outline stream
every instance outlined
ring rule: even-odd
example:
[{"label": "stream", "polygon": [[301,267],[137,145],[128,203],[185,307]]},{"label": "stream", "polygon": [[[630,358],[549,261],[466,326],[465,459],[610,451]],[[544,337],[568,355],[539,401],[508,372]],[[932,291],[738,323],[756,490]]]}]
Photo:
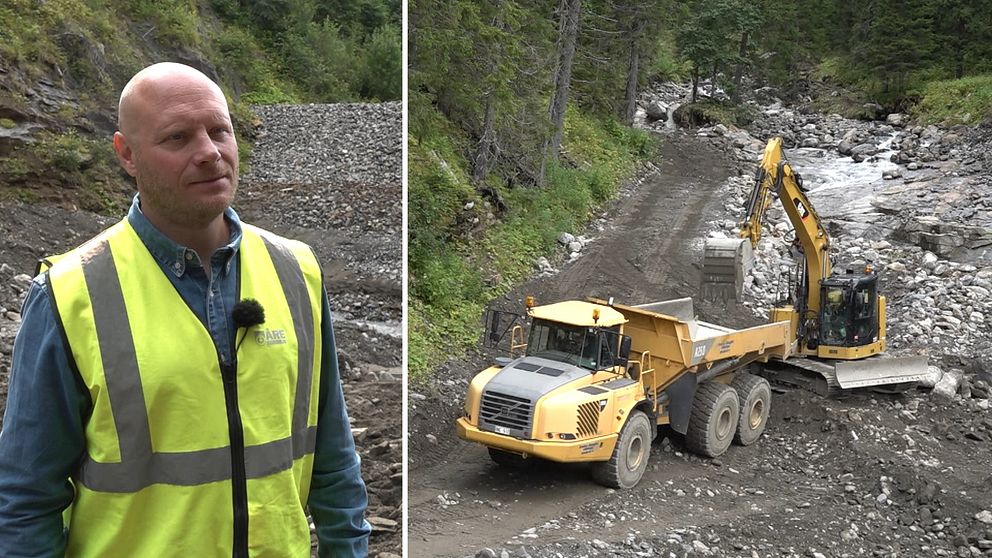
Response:
[{"label": "stream", "polygon": [[803,179],[806,191],[818,213],[824,220],[844,222],[845,233],[857,236],[865,234],[873,223],[883,216],[871,203],[873,198],[886,187],[883,173],[897,169],[898,165],[889,160],[893,152],[890,147],[897,134],[893,133],[879,145],[879,152],[868,160],[858,163],[849,156],[842,156],[835,149],[812,148],[791,148],[786,154],[790,162]]}]

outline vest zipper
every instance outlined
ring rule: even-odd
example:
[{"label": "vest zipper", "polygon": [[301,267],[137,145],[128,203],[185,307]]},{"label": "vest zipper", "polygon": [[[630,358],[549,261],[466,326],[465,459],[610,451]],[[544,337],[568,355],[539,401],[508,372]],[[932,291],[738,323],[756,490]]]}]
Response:
[{"label": "vest zipper", "polygon": [[230,441],[232,469],[232,491],[234,524],[233,529],[233,558],[248,558],[248,526],[247,483],[245,465],[245,452],[243,426],[238,406],[237,383],[237,366],[236,362],[225,364],[221,358],[221,369],[223,380]]}]

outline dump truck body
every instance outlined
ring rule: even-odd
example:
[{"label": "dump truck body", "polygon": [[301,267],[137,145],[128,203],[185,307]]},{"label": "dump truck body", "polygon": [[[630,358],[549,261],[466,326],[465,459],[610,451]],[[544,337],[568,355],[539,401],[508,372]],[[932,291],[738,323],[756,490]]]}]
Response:
[{"label": "dump truck body", "polygon": [[[653,425],[670,424],[674,430],[686,434],[689,430],[697,388],[703,381],[730,384],[736,371],[755,361],[787,357],[791,349],[788,323],[775,323],[737,330],[693,319],[692,299],[680,299],[636,306],[612,305],[591,298],[529,309],[532,322],[526,354],[502,366],[493,366],[479,373],[470,383],[463,415],[457,422],[458,436],[496,450],[564,462],[584,461],[611,462],[617,457],[617,445],[632,420],[641,423],[645,417]],[[566,343],[581,338],[581,343],[566,350]]]}]

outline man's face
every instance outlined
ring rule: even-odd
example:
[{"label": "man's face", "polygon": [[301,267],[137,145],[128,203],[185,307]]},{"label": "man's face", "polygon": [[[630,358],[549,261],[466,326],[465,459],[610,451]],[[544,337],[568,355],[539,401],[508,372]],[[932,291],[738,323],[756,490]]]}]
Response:
[{"label": "man's face", "polygon": [[143,84],[133,94],[127,107],[122,109],[122,130],[115,135],[115,147],[122,165],[128,173],[136,178],[142,210],[152,221],[163,220],[179,226],[202,227],[212,222],[232,203],[238,180],[238,150],[226,103],[221,93],[210,84],[188,76],[180,75]]}]

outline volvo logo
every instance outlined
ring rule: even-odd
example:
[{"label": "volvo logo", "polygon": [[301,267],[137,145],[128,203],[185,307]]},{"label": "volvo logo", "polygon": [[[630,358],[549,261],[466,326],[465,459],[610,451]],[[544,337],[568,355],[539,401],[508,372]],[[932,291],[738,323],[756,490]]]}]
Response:
[{"label": "volvo logo", "polygon": [[519,403],[514,403],[508,406],[504,407],[497,412],[496,417],[510,418],[510,412],[514,411],[523,404],[518,402]]}]

